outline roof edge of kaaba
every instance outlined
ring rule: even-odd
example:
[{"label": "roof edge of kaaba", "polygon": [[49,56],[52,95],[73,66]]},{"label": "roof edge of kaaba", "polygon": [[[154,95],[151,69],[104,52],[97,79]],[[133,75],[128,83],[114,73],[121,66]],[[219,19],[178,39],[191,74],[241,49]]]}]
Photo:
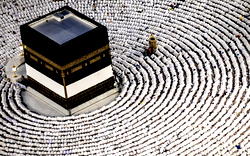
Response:
[{"label": "roof edge of kaaba", "polygon": [[[72,8],[68,6],[63,6],[65,7],[62,7],[47,14],[40,16],[39,17],[24,24],[20,25],[20,29],[22,30],[25,29],[30,28],[29,25],[34,22],[38,21],[48,16],[57,13],[55,12],[64,11],[62,10],[66,9],[70,11],[74,14],[81,18],[86,20],[96,25],[97,27],[92,30],[99,29],[103,29],[107,30],[107,28],[103,25],[99,23],[85,15]],[[48,39],[52,42],[54,42],[54,43],[62,46],[69,43],[71,41],[73,40],[71,40],[66,42],[62,44],[59,44],[54,41],[51,39],[45,36]],[[40,34],[42,35],[41,33],[35,30],[33,30]],[[87,32],[83,34],[87,34],[90,32]],[[79,36],[75,38],[75,39],[79,38]]]},{"label": "roof edge of kaaba", "polygon": [[[68,6],[66,6],[54,11],[49,13],[20,26],[21,36],[22,42],[23,44],[40,53],[44,56],[51,58],[49,59],[62,67],[77,59],[83,55],[93,52],[97,49],[101,48],[109,43],[107,28],[101,24],[79,12],[73,9]],[[62,44],[60,44],[54,41],[47,36],[42,34],[28,25],[47,16],[66,9],[67,9],[80,18],[84,19],[96,25],[97,27],[70,40]],[[72,55],[68,55],[69,52]],[[82,46],[87,45],[89,46]]]},{"label": "roof edge of kaaba", "polygon": [[42,19],[57,12],[62,11],[66,9],[70,11],[74,14],[83,19],[85,19],[90,22],[95,24],[96,25],[98,26],[96,27],[103,27],[107,28],[105,26],[88,17],[74,9],[66,5],[67,6],[64,6],[58,9],[48,13],[44,15],[40,16],[39,17],[24,24],[19,27],[26,27],[30,24],[37,21]]}]

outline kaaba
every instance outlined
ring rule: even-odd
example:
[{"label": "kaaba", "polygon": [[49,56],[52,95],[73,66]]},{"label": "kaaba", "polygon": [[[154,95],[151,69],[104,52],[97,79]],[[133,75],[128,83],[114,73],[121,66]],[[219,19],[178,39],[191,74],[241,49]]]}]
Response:
[{"label": "kaaba", "polygon": [[114,79],[108,37],[107,28],[101,24],[71,8],[67,6],[59,9],[20,26],[21,38],[24,51],[25,63],[27,77],[24,81],[34,89],[67,109],[73,108],[113,88],[114,88]]}]

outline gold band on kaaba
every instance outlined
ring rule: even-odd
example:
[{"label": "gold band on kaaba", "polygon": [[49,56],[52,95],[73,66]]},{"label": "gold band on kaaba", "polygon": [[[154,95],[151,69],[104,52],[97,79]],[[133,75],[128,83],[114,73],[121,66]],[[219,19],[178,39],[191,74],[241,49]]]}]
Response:
[{"label": "gold band on kaaba", "polygon": [[33,57],[35,56],[40,59],[52,66],[60,70],[65,70],[70,68],[76,65],[93,57],[98,55],[103,52],[109,49],[109,45],[108,44],[94,51],[87,54],[82,57],[71,62],[63,66],[61,66],[55,63],[49,59],[42,55],[37,52],[29,47],[25,45],[23,45],[23,47],[25,50],[33,55]]}]

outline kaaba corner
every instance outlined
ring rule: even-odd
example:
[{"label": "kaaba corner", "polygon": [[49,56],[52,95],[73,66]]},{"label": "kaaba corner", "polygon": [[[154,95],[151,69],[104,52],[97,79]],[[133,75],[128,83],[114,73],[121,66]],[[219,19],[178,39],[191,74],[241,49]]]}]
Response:
[{"label": "kaaba corner", "polygon": [[71,8],[66,6],[61,8],[25,24],[20,26],[21,36],[24,51],[25,63],[27,77],[25,81],[27,84],[45,96],[51,99],[65,108],[70,109],[99,95],[113,88],[114,88],[114,79],[109,44],[107,28],[101,24]]}]

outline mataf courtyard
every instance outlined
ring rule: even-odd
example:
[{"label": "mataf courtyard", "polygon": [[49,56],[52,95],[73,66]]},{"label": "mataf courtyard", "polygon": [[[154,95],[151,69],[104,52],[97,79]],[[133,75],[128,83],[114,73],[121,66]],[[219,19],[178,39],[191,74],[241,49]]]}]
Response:
[{"label": "mataf courtyard", "polygon": [[[129,155],[148,155],[152,156],[183,155],[250,155],[250,43],[250,4],[249,0],[128,0],[85,0],[64,0],[60,1],[46,0],[9,0],[0,2],[0,66],[1,70],[0,83],[0,92],[1,96],[0,107],[0,155],[96,155],[100,156]],[[115,99],[106,105],[91,112],[59,117],[53,117],[40,114],[29,109],[23,99],[22,94],[27,88],[20,83],[10,81],[6,75],[5,66],[9,60],[22,52],[20,48],[21,38],[19,26],[66,5],[75,9],[107,27],[110,43],[112,63],[115,73],[118,77],[121,91]],[[150,56],[145,56],[145,50],[148,46],[148,37],[152,34],[157,38],[158,49]]]}]

